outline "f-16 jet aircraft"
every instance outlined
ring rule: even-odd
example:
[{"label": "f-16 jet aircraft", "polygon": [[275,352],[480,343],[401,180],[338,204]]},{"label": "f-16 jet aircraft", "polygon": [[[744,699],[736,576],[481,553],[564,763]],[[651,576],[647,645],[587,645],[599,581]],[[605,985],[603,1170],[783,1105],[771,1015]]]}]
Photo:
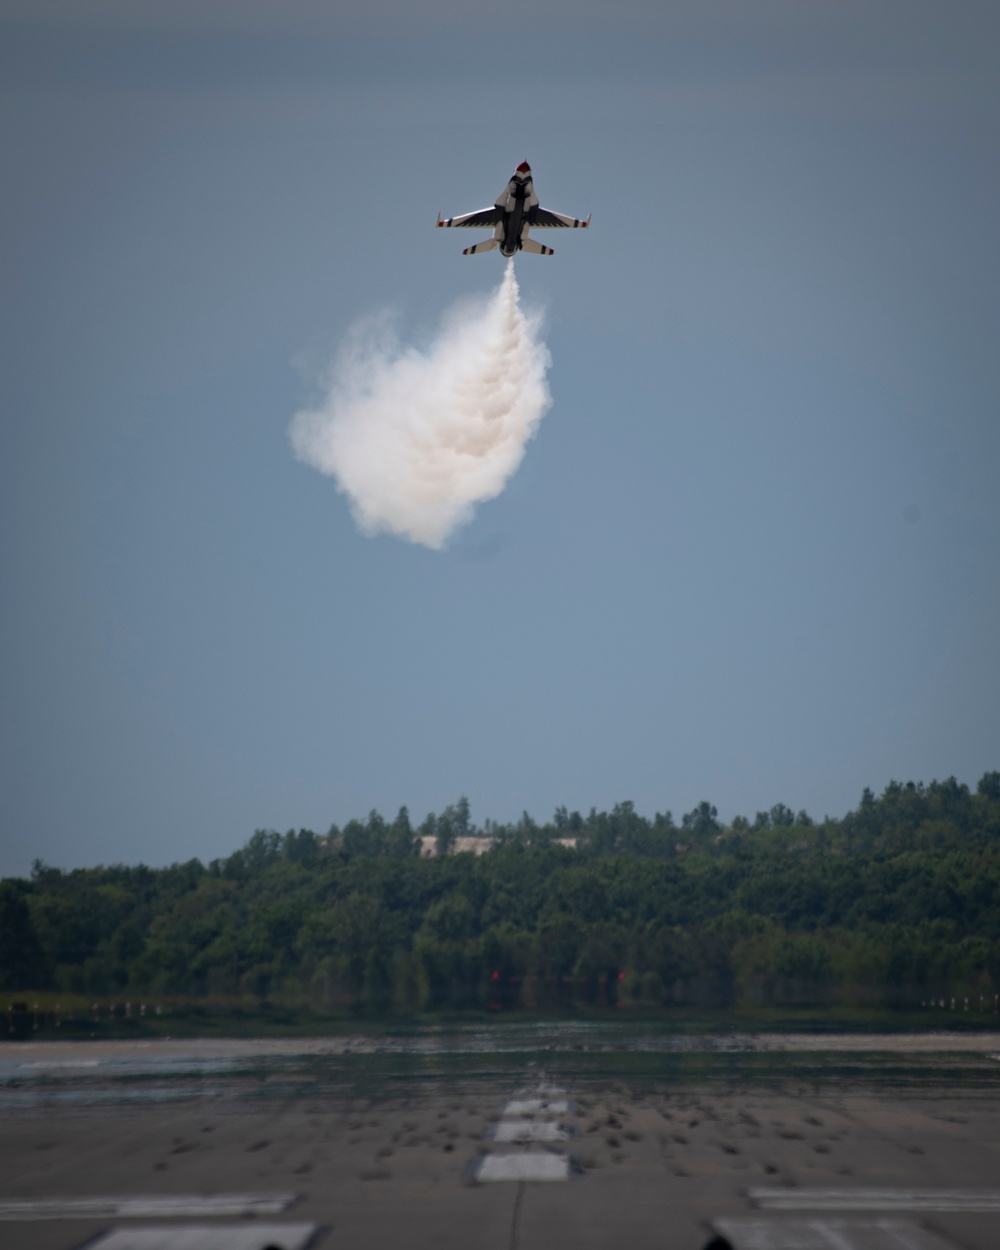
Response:
[{"label": "f-16 jet aircraft", "polygon": [[495,228],[492,237],[463,250],[463,256],[499,249],[504,257],[513,257],[518,250],[541,255],[552,255],[554,250],[529,237],[528,231],[533,228],[588,228],[591,216],[584,220],[562,215],[540,207],[538,198],[534,190],[530,165],[525,161],[517,166],[511,179],[492,207],[456,217],[443,219],[438,215],[437,227]]}]

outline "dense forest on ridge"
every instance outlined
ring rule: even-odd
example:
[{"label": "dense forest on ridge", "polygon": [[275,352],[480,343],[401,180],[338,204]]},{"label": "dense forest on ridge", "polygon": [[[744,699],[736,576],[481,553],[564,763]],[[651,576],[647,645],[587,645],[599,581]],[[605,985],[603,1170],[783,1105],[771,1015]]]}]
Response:
[{"label": "dense forest on ridge", "polygon": [[[414,828],[404,807],[391,822],[376,812],[327,833],[259,831],[236,853],[205,865],[197,860],[164,868],[116,866],[64,871],[36,862],[31,878],[0,881],[0,987],[14,994],[51,989],[87,995],[200,995],[233,1001],[281,1001],[325,1011],[399,1011],[513,1007],[844,1004],[916,1005],[932,997],[959,994],[991,1003],[1000,983],[1000,772],[990,772],[971,790],[953,778],[928,785],[892,782],[878,798],[866,789],[856,811],[817,823],[783,805],[724,826],[706,801],[676,823],[668,812],[647,820],[628,802],[585,816],[559,808],[551,822],[539,826],[526,814],[514,825],[473,826],[465,799]],[[487,854],[453,853],[476,835],[492,840]]]}]

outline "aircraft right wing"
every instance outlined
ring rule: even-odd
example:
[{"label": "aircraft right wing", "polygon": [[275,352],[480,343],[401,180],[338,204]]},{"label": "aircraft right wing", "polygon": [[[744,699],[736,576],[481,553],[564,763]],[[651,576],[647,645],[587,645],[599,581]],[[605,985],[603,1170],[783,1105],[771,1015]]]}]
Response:
[{"label": "aircraft right wing", "polygon": [[585,220],[575,218],[553,212],[540,207],[528,210],[526,218],[532,228],[554,227],[585,228],[589,227],[590,217]]},{"label": "aircraft right wing", "polygon": [[504,215],[502,210],[494,206],[490,208],[481,210],[455,217],[443,219],[438,215],[437,227],[466,227],[479,228],[498,225],[503,219]]}]

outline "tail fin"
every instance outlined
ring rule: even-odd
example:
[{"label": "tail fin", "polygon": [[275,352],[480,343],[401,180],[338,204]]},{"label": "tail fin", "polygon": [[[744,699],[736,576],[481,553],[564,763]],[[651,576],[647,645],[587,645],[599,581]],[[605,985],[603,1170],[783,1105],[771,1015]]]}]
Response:
[{"label": "tail fin", "polygon": [[498,246],[498,240],[494,237],[485,240],[463,250],[463,255],[471,255],[495,250]]},{"label": "tail fin", "polygon": [[554,249],[545,245],[530,237],[523,237],[521,241],[521,247],[523,251],[535,254],[546,255],[550,255],[554,254]]}]

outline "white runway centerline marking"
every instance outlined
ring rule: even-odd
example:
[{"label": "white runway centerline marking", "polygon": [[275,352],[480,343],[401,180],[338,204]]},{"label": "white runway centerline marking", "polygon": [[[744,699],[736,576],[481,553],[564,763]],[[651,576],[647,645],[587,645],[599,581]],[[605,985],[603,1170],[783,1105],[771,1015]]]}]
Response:
[{"label": "white runway centerline marking", "polygon": [[521,1181],[530,1182],[555,1182],[568,1180],[570,1175],[570,1162],[567,1157],[545,1153],[519,1153],[504,1155],[488,1155],[482,1156],[475,1170],[474,1179],[480,1183]]},{"label": "white runway centerline marking", "polygon": [[715,1230],[727,1239],[735,1250],[956,1250],[939,1236],[912,1223],[890,1220],[856,1222],[837,1220],[770,1220],[758,1218],[725,1218],[711,1221]]},{"label": "white runway centerline marking", "polygon": [[77,1060],[31,1061],[20,1063],[19,1067],[26,1069],[39,1070],[94,1068],[101,1062],[97,1059],[79,1059]]},{"label": "white runway centerline marking", "polygon": [[87,1244],[87,1250],[305,1250],[318,1231],[320,1226],[312,1224],[255,1224],[247,1226],[174,1225],[116,1229]]},{"label": "white runway centerline marking", "polygon": [[503,1120],[493,1126],[490,1134],[497,1143],[556,1142],[568,1140],[570,1135],[568,1130],[559,1123],[550,1121],[512,1120]]},{"label": "white runway centerline marking", "polygon": [[280,1213],[295,1201],[295,1194],[223,1194],[219,1195],[157,1195],[8,1200],[0,1202],[0,1220],[12,1221],[64,1219],[150,1218],[181,1218],[194,1216],[233,1217],[255,1215],[272,1215]]},{"label": "white runway centerline marking", "polygon": [[956,1211],[1000,1211],[1000,1190],[898,1189],[861,1188],[849,1189],[808,1189],[750,1188],[747,1195],[759,1208],[777,1210],[857,1210]]},{"label": "white runway centerline marking", "polygon": [[[576,1124],[555,1117],[568,1114],[574,1106],[564,1095],[565,1090],[541,1083],[521,1089],[498,1111],[498,1118],[486,1128],[486,1137],[496,1143],[521,1148],[502,1153],[481,1154],[474,1157],[467,1167],[464,1177],[468,1183],[566,1181],[579,1166],[572,1158],[555,1150],[578,1132]],[[537,1149],[538,1144],[545,1144],[546,1149]]]},{"label": "white runway centerline marking", "polygon": [[545,1098],[537,1097],[535,1098],[516,1098],[509,1101],[499,1113],[504,1117],[522,1117],[527,1115],[538,1114],[565,1115],[571,1113],[572,1107],[568,1100],[564,1099],[549,1100]]}]

